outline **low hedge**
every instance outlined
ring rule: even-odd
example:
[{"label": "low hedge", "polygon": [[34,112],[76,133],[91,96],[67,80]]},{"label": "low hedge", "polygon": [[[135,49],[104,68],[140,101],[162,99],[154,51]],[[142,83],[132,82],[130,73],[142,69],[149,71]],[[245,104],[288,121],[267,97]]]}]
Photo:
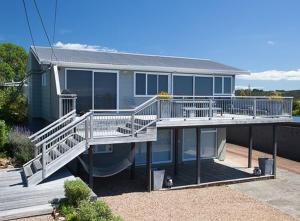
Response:
[{"label": "low hedge", "polygon": [[101,201],[91,202],[91,191],[87,185],[82,181],[82,180],[79,179],[75,180],[65,181],[64,186],[66,199],[60,201],[59,207],[58,207],[60,214],[64,216],[67,221],[120,221],[124,220],[121,217],[113,215],[111,210],[105,202]]}]

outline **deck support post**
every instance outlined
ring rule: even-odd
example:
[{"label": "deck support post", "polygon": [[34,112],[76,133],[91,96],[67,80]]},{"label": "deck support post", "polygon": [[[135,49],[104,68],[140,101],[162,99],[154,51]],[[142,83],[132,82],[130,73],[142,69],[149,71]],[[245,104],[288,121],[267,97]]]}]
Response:
[{"label": "deck support post", "polygon": [[201,149],[200,140],[201,130],[198,126],[196,129],[196,184],[200,184],[201,181],[200,178],[201,160],[200,157],[201,153]]},{"label": "deck support post", "polygon": [[174,175],[177,175],[178,171],[178,137],[179,139],[178,132],[179,129],[178,128],[174,128],[173,131],[173,136],[174,140],[173,138],[174,150]]},{"label": "deck support post", "polygon": [[152,156],[152,142],[147,142],[147,147],[146,166],[147,183],[147,191],[150,192],[151,192],[151,172]]},{"label": "deck support post", "polygon": [[277,127],[278,129],[277,125],[273,125],[273,174],[275,179],[276,177],[276,165],[277,161],[276,163],[277,153]]},{"label": "deck support post", "polygon": [[131,158],[132,162],[130,172],[130,179],[134,179],[135,177],[135,149],[136,143],[131,143],[131,152],[132,156],[131,154],[132,160]]},{"label": "deck support post", "polygon": [[89,165],[89,186],[92,190],[93,188],[93,145],[90,145],[89,149],[87,146],[88,149],[88,153]]},{"label": "deck support post", "polygon": [[248,168],[251,168],[252,166],[252,158],[253,142],[253,127],[251,126],[249,126],[249,141],[248,146],[249,144],[248,149]]}]

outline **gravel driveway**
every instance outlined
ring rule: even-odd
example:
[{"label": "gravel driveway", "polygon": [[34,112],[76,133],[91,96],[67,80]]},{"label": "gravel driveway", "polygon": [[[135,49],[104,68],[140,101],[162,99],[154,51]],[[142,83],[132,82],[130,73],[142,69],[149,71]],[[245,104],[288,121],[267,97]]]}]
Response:
[{"label": "gravel driveway", "polygon": [[198,220],[231,220],[271,220],[285,220],[287,221],[296,219],[268,205],[257,201],[237,191],[231,189],[225,186],[219,186],[221,187],[216,187],[192,189],[165,191],[143,192],[127,193],[120,195],[101,197],[101,199],[107,202],[111,207],[114,213],[123,217],[126,221],[137,220],[162,220],[166,221],[171,220]]}]

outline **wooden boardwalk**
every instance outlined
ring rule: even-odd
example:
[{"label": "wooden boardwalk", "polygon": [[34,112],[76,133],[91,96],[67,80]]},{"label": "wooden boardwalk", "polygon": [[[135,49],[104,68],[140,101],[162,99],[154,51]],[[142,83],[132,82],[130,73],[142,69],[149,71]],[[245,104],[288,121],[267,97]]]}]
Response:
[{"label": "wooden boardwalk", "polygon": [[24,183],[19,169],[14,169],[12,170],[4,170],[0,171],[0,220],[7,220],[30,216],[48,214],[52,212],[53,208],[51,204],[52,200],[63,198],[64,196],[64,190],[63,185],[65,180],[71,180],[76,178],[66,169],[62,169],[58,171],[54,174],[48,178],[42,183],[38,185],[29,187],[24,187]]}]

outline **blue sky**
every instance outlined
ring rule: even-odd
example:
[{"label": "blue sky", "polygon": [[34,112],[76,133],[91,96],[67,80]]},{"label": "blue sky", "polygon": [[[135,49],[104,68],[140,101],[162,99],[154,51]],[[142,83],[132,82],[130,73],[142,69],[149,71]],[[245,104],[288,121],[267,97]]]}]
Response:
[{"label": "blue sky", "polygon": [[[209,0],[205,1],[195,0],[110,0],[79,1],[73,0],[58,0],[57,22],[55,39],[54,43],[60,42],[64,45],[69,43],[74,44],[91,45],[120,51],[153,54],[208,58],[253,72],[253,76],[238,79],[237,85],[242,87],[250,85],[256,87],[267,89],[300,89],[300,2],[296,0]],[[0,43],[7,42],[17,43],[28,49],[31,43],[21,0],[1,0],[0,15]],[[34,9],[32,0],[25,0],[27,4],[36,45],[48,45],[36,12]],[[54,13],[54,0],[36,0],[41,12],[48,32],[52,40]]]}]

